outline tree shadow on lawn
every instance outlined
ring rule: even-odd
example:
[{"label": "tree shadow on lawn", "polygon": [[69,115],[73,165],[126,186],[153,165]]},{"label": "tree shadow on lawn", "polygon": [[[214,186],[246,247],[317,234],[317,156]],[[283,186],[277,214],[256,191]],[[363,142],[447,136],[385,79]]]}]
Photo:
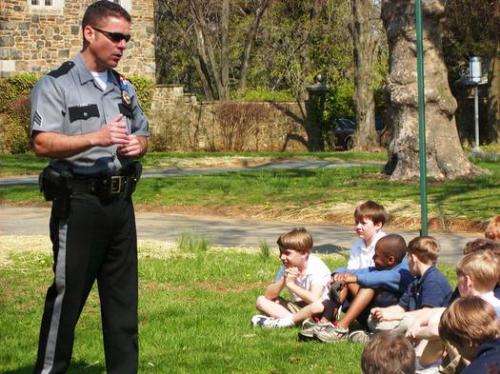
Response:
[{"label": "tree shadow on lawn", "polygon": [[[103,365],[99,364],[93,365],[95,364],[88,363],[84,361],[71,362],[68,372],[75,373],[96,374],[100,374],[104,373],[106,369]],[[34,366],[25,366],[18,369],[5,371],[4,374],[29,374],[33,373]]]}]

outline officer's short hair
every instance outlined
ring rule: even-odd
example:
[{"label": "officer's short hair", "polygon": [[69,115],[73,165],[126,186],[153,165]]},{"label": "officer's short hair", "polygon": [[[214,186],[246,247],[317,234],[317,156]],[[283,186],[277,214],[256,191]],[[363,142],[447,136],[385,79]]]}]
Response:
[{"label": "officer's short hair", "polygon": [[105,0],[101,0],[93,3],[87,8],[83,17],[82,22],[82,30],[88,25],[92,26],[96,26],[104,19],[110,17],[115,17],[124,19],[130,23],[131,21],[131,16],[124,8],[117,4],[112,1]]}]

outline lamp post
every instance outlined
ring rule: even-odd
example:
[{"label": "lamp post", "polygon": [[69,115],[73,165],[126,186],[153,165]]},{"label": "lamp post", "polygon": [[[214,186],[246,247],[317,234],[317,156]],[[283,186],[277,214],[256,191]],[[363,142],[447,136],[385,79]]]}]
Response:
[{"label": "lamp post", "polygon": [[479,140],[479,110],[478,87],[481,82],[481,61],[478,57],[472,56],[469,61],[469,82],[474,85],[474,117],[475,139],[475,144],[473,150],[474,153],[480,153]]}]

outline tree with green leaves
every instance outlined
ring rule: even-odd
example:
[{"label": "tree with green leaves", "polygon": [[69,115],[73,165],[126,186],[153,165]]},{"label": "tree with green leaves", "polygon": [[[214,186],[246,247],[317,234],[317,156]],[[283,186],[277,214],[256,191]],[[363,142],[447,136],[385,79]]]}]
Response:
[{"label": "tree with green leaves", "polygon": [[[446,2],[444,23],[443,48],[445,61],[449,70],[449,79],[451,83],[461,82],[464,66],[467,66],[470,56],[482,57],[483,69],[487,72],[488,81],[486,88],[487,104],[485,110],[487,114],[481,122],[481,135],[485,135],[486,140],[491,142],[500,140],[500,2],[493,0],[455,0]],[[466,89],[463,85],[455,84],[452,88],[456,97],[464,96]],[[465,139],[468,133],[472,136],[472,128],[471,122],[462,124],[461,129]],[[459,108],[461,113],[467,110],[471,112],[471,108],[460,108],[466,104],[466,100],[459,100]],[[468,132],[464,127],[469,128]]]},{"label": "tree with green leaves", "polygon": [[[237,87],[241,89],[246,87],[247,75],[252,55],[252,49],[263,16],[272,0],[237,1],[233,2],[226,0],[189,0],[181,2],[174,0],[160,0],[157,4],[157,31],[160,47],[160,55],[169,55],[172,51],[164,51],[170,47],[182,49],[183,61],[186,65],[195,70],[205,96],[209,99],[225,99],[229,97],[232,79],[238,81]],[[235,51],[235,43],[231,40],[235,33],[231,33],[232,23],[241,19],[242,14],[246,21],[251,16],[252,20],[245,31],[243,47],[241,51]],[[240,58],[234,58],[234,52],[242,54]],[[161,66],[159,71],[165,71],[165,67]],[[240,26],[239,31],[244,31]]]}]

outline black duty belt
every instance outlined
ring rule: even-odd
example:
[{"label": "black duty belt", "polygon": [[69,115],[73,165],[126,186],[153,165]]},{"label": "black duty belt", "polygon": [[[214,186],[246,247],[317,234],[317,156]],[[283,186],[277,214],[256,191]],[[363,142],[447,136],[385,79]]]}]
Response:
[{"label": "black duty belt", "polygon": [[71,191],[78,193],[88,193],[98,195],[105,195],[111,197],[120,195],[127,189],[127,185],[131,182],[131,178],[123,175],[114,175],[116,176],[102,177],[74,178],[71,182]]}]

